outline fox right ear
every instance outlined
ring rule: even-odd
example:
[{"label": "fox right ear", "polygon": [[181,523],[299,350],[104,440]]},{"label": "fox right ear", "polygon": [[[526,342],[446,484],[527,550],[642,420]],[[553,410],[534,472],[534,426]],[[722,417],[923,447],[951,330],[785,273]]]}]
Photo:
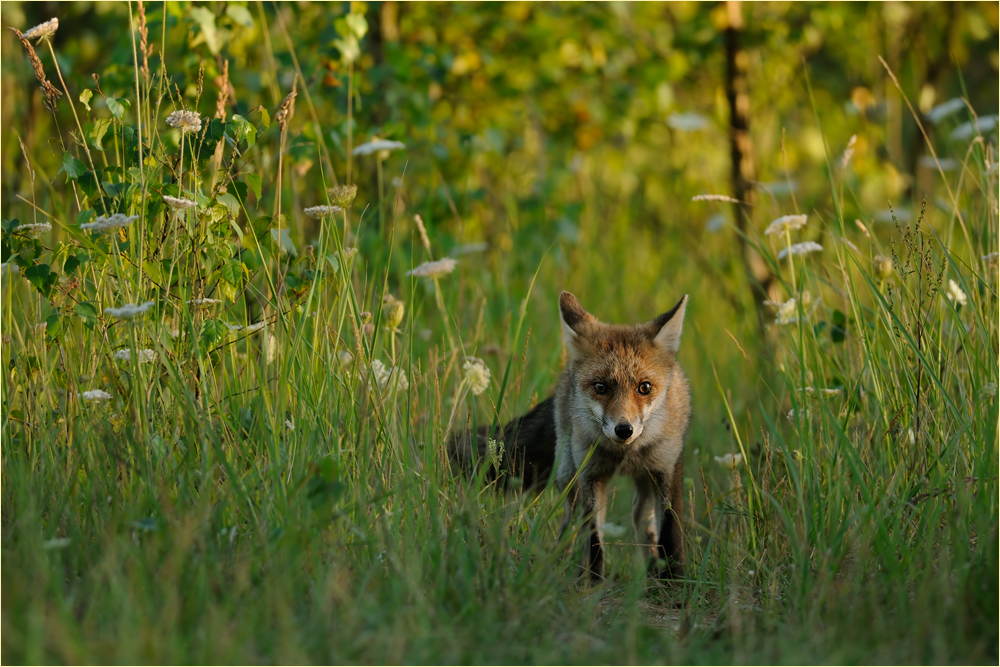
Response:
[{"label": "fox right ear", "polygon": [[679,348],[688,296],[686,294],[671,310],[659,316],[653,321],[652,326],[655,332],[654,341],[675,354]]},{"label": "fox right ear", "polygon": [[559,297],[560,316],[565,344],[571,356],[576,356],[579,352],[579,339],[582,333],[582,326],[596,319],[584,309],[576,297],[568,291],[563,291]]}]

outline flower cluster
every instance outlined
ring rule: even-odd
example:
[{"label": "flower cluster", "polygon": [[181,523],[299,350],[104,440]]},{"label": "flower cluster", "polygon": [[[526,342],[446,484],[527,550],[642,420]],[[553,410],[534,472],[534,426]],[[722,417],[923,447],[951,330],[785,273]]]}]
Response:
[{"label": "flower cluster", "polygon": [[397,141],[376,139],[372,141],[359,145],[352,150],[353,155],[363,156],[378,152],[405,149],[405,144]]},{"label": "flower cluster", "polygon": [[171,127],[178,129],[183,133],[197,132],[201,130],[202,122],[199,112],[187,111],[182,110],[172,112],[166,119],[166,123]]},{"label": "flower cluster", "polygon": [[327,189],[328,195],[333,204],[341,207],[345,207],[349,206],[356,196],[357,192],[357,185],[338,185]]},{"label": "flower cluster", "polygon": [[425,262],[406,273],[407,276],[428,277],[439,277],[453,272],[457,265],[457,260],[447,257],[440,260]]},{"label": "flower cluster", "polygon": [[210,298],[196,298],[188,301],[187,303],[192,306],[206,308],[223,303],[222,300]]},{"label": "flower cluster", "polygon": [[409,388],[408,380],[405,371],[395,367],[387,368],[380,360],[376,359],[371,362],[371,370],[375,380],[375,383],[380,391],[385,392],[390,385],[391,382],[397,385],[400,390],[405,391]]},{"label": "flower cluster", "polygon": [[30,235],[35,235],[51,231],[52,225],[46,222],[40,223],[32,223],[22,224],[17,227],[15,231],[26,233]]},{"label": "flower cluster", "polygon": [[[150,349],[144,349],[138,351],[137,359],[139,363],[150,363],[156,360],[156,354],[154,350]],[[117,351],[114,355],[115,360],[130,361],[132,354],[131,349],[127,348],[124,348]]]},{"label": "flower cluster", "polygon": [[172,210],[183,210],[196,207],[197,203],[189,199],[172,197],[164,194],[163,199]]},{"label": "flower cluster", "polygon": [[155,301],[147,301],[140,305],[128,303],[118,308],[110,307],[104,309],[104,313],[120,319],[131,319],[137,315],[145,312],[155,305]]},{"label": "flower cluster", "polygon": [[782,234],[802,228],[807,222],[807,215],[786,215],[778,218],[771,222],[765,231],[765,235],[769,235]]},{"label": "flower cluster", "polygon": [[82,392],[80,395],[84,401],[107,400],[111,398],[110,394],[102,390],[97,389],[95,390],[90,390]]},{"label": "flower cluster", "polygon": [[823,250],[823,247],[819,244],[812,241],[795,244],[782,249],[776,257],[780,260],[787,256],[805,255],[814,252],[819,252]]},{"label": "flower cluster", "polygon": [[967,295],[953,279],[949,279],[947,294],[948,300],[958,305],[963,307],[967,305]]},{"label": "flower cluster", "polygon": [[332,215],[339,213],[343,210],[340,206],[332,205],[328,206],[324,205],[308,207],[302,211],[311,218],[319,220]]},{"label": "flower cluster", "polygon": [[58,18],[52,18],[50,20],[35,26],[23,33],[23,37],[27,39],[39,39],[53,35],[59,29],[59,22]]},{"label": "flower cluster", "polygon": [[480,395],[488,388],[491,376],[490,370],[482,360],[475,357],[468,357],[462,366],[465,373],[465,381],[474,395]]},{"label": "flower cluster", "polygon": [[90,223],[85,223],[80,225],[80,230],[89,230],[95,232],[102,232],[120,229],[127,226],[136,220],[140,216],[136,215],[130,216],[118,213],[108,216],[100,216]]},{"label": "flower cluster", "polygon": [[732,453],[728,453],[723,456],[715,456],[714,458],[716,462],[726,469],[733,471],[743,462],[743,455],[739,453],[734,454]]}]

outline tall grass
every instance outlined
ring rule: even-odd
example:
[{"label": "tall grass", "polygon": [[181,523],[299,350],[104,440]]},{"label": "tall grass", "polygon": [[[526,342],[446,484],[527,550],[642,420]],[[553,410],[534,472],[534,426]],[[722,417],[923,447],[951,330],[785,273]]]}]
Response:
[{"label": "tall grass", "polygon": [[[808,211],[808,226],[783,237],[748,237],[779,279],[780,310],[760,341],[753,321],[722,323],[712,317],[716,299],[694,264],[678,264],[667,291],[642,268],[620,270],[636,231],[618,223],[608,244],[571,263],[514,261],[494,269],[465,257],[456,272],[431,279],[406,276],[412,266],[447,254],[439,238],[403,238],[394,202],[384,200],[380,156],[377,182],[361,185],[379,194],[375,216],[342,198],[343,211],[325,215],[308,247],[283,161],[296,99],[287,100],[284,114],[266,111],[205,120],[199,132],[178,133],[164,123],[172,110],[211,108],[213,101],[180,96],[166,68],[137,72],[133,107],[112,98],[107,117],[79,108],[102,131],[96,169],[68,150],[63,169],[75,187],[46,181],[42,199],[17,205],[55,228],[39,235],[11,217],[3,222],[2,658],[6,662],[512,662],[997,662],[998,634],[997,194],[995,136],[968,143],[959,177],[947,173],[949,207],[878,232],[844,217],[857,203],[846,168],[830,166],[830,211]],[[455,428],[512,417],[546,394],[559,367],[559,330],[554,295],[569,287],[599,316],[653,317],[638,304],[665,305],[686,290],[694,295],[682,356],[700,405],[688,445],[685,485],[689,580],[669,586],[650,581],[628,531],[612,531],[608,581],[593,588],[577,578],[578,548],[556,536],[561,507],[554,491],[514,496],[453,472],[443,444],[452,414]],[[494,373],[489,390],[477,397],[462,374],[464,360],[484,357]],[[90,233],[79,226],[112,212],[139,217],[121,232]],[[619,483],[612,495],[609,522],[627,526],[629,488]],[[778,260],[782,248],[815,238],[824,251]],[[154,307],[130,320],[110,316],[107,308],[151,301]],[[340,182],[325,148],[315,147],[325,187]],[[162,197],[188,197],[197,207],[173,212]],[[657,266],[666,253],[646,244],[642,264]],[[712,460],[726,452],[743,458],[731,471]],[[392,321],[389,295],[406,303],[403,319]],[[722,443],[708,414],[725,415]],[[300,205],[332,205],[338,191]],[[111,399],[86,401],[82,393],[100,389]]]}]

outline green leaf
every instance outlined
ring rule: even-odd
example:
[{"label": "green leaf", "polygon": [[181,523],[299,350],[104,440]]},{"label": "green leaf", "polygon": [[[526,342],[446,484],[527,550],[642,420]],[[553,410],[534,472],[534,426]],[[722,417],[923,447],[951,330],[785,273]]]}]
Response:
[{"label": "green leaf", "polygon": [[250,13],[246,7],[230,4],[226,10],[226,15],[236,23],[251,28],[254,26],[254,21]]},{"label": "green leaf", "polygon": [[89,102],[93,96],[94,92],[92,89],[84,89],[79,96],[79,100],[86,108],[88,112],[91,111],[91,106],[90,108]]},{"label": "green leaf", "polygon": [[35,288],[39,292],[46,297],[51,293],[52,288],[58,281],[58,274],[52,271],[49,265],[45,264],[39,264],[29,267],[24,271],[24,275]]},{"label": "green leaf", "polygon": [[271,216],[259,216],[251,222],[251,227],[254,234],[258,240],[265,235],[265,234],[270,228],[272,220]]},{"label": "green leaf", "polygon": [[105,150],[102,143],[105,135],[112,125],[112,121],[109,119],[102,119],[95,121],[93,130],[90,132],[91,144],[98,150],[103,151]]},{"label": "green leaf", "polygon": [[130,108],[131,104],[126,98],[117,98],[108,97],[106,100],[107,105],[113,116],[119,119],[122,118],[126,109]]},{"label": "green leaf", "polygon": [[233,134],[238,142],[244,141],[248,149],[255,145],[256,137],[256,128],[247,119],[240,115],[234,114],[232,118],[231,125],[233,129]]},{"label": "green leaf", "polygon": [[261,121],[263,126],[265,130],[269,128],[271,120],[267,109],[260,105],[259,109],[261,114]]},{"label": "green leaf", "polygon": [[86,168],[84,164],[72,156],[69,152],[65,152],[63,156],[62,169],[66,174],[68,180],[76,180],[86,172]]},{"label": "green leaf", "polygon": [[81,262],[76,255],[69,255],[64,263],[63,268],[63,272],[68,275],[72,275],[81,264]]},{"label": "green leaf", "polygon": [[260,199],[261,193],[262,180],[260,175],[255,173],[249,173],[245,175],[247,184],[258,200]]},{"label": "green leaf", "polygon": [[[246,183],[241,181],[234,181],[229,184],[230,192],[219,197],[220,203],[227,195],[230,199],[234,199],[235,206],[234,214],[238,212],[240,207],[240,203],[246,204],[247,198],[248,187]],[[236,199],[233,196],[235,193]]]},{"label": "green leaf", "polygon": [[240,287],[242,283],[243,269],[242,263],[235,260],[230,260],[221,267],[220,273],[223,280],[236,287]]},{"label": "green leaf", "polygon": [[200,337],[200,341],[203,348],[212,345],[223,338],[229,330],[222,321],[217,319],[208,319],[203,322]]},{"label": "green leaf", "polygon": [[73,307],[73,311],[82,318],[84,325],[91,329],[93,329],[96,323],[99,312],[95,304],[89,301],[85,301],[77,304]]},{"label": "green leaf", "polygon": [[205,42],[212,54],[217,55],[220,51],[224,40],[217,27],[215,21],[215,16],[212,11],[204,7],[191,7],[188,11],[188,16],[198,24]]},{"label": "green leaf", "polygon": [[353,35],[358,39],[360,39],[364,37],[368,30],[368,22],[362,14],[354,13],[350,13],[344,18]]},{"label": "green leaf", "polygon": [[289,234],[287,226],[283,226],[280,230],[276,228],[270,229],[271,240],[280,247],[280,251],[289,253],[293,256],[297,256],[297,250]]},{"label": "green leaf", "polygon": [[832,342],[836,344],[842,344],[845,339],[847,331],[847,319],[845,314],[841,310],[836,310],[832,315],[832,324],[830,332]]},{"label": "green leaf", "polygon": [[89,208],[81,211],[77,214],[76,219],[76,224],[79,225],[85,224],[91,222],[94,218],[96,213],[93,208]]}]

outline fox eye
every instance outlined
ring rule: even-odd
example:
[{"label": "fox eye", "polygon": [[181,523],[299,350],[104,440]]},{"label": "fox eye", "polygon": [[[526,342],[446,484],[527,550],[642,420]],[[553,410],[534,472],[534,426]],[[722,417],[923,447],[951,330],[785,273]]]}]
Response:
[{"label": "fox eye", "polygon": [[608,389],[606,384],[602,382],[597,382],[593,384],[594,391],[598,394],[603,394],[607,393]]},{"label": "fox eye", "polygon": [[642,395],[647,395],[651,393],[652,385],[648,382],[642,382],[638,387],[638,392]]}]

